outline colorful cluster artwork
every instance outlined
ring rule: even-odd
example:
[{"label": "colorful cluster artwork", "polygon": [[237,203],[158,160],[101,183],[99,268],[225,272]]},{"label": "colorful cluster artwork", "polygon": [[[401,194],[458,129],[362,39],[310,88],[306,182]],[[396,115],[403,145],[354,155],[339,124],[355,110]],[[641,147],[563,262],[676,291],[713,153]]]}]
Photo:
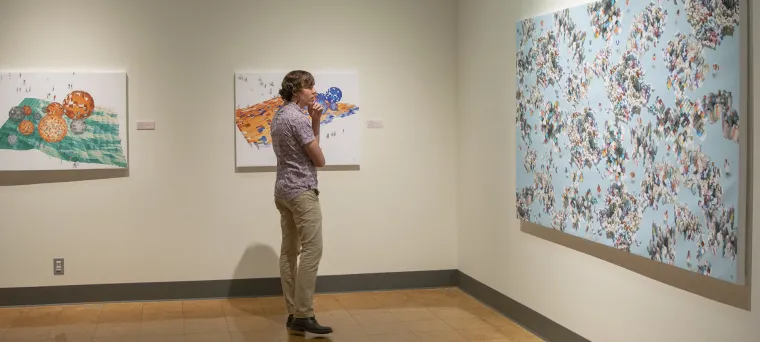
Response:
[{"label": "colorful cluster artwork", "polygon": [[48,73],[0,72],[0,109],[7,110],[8,115],[0,128],[0,170],[7,171],[38,170],[127,168],[126,73],[93,73],[59,72]]},{"label": "colorful cluster artwork", "polygon": [[517,102],[516,115],[517,149],[517,218],[728,282],[738,282],[738,260],[744,245],[739,233],[739,176],[741,108],[740,104],[741,74],[739,23],[739,0],[692,0],[628,1],[603,0],[520,21],[517,25]]},{"label": "colorful cluster artwork", "polygon": [[[236,163],[237,167],[277,166],[276,157],[272,148],[270,126],[272,119],[284,102],[279,93],[282,81],[287,72],[260,72],[258,73],[238,73],[235,78],[235,91]],[[326,165],[360,165],[360,132],[358,88],[358,79],[356,73],[346,72],[335,72],[331,73],[314,73],[317,101],[324,106],[320,131],[320,145],[326,158]],[[308,115],[304,109],[304,116]]]}]

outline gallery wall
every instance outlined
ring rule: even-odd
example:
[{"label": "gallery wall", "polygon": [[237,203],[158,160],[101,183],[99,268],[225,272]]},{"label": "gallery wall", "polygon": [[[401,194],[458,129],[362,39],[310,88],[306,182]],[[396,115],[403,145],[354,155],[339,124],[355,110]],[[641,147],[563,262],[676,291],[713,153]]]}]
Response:
[{"label": "gallery wall", "polygon": [[[469,275],[592,341],[755,341],[760,334],[760,315],[698,296],[581,252],[521,232],[521,222],[517,218],[515,206],[517,137],[515,128],[516,88],[516,21],[586,3],[582,0],[509,2],[497,0],[474,1],[461,1],[458,8],[458,34],[459,112],[464,113],[458,122],[462,136],[459,148],[459,269]],[[757,251],[760,235],[756,234],[750,242]],[[756,298],[760,287],[755,277],[752,286]],[[750,79],[756,85],[760,76],[755,69]],[[754,6],[751,18],[758,18],[758,7]],[[749,209],[756,212],[760,209],[756,201]],[[758,191],[756,182],[749,192],[750,196]],[[754,120],[750,132],[758,129],[758,122]],[[760,274],[756,261],[752,273]],[[759,150],[755,139],[754,152]]]},{"label": "gallery wall", "polygon": [[[383,128],[361,129],[361,167],[321,170],[319,174],[324,222],[325,253],[320,271],[321,275],[448,269],[456,268],[456,172],[457,168],[456,85],[456,2],[433,0],[403,1],[251,1],[123,0],[20,1],[0,0],[0,69],[26,71],[123,71],[128,74],[129,172],[0,172],[0,287],[224,279],[278,276],[277,262],[280,242],[279,216],[272,199],[275,172],[235,171],[234,80],[235,72],[302,69],[313,71],[339,70],[358,71],[362,121],[381,120]],[[65,258],[65,276],[53,276],[53,258]],[[155,121],[155,130],[136,130],[137,121]]]}]

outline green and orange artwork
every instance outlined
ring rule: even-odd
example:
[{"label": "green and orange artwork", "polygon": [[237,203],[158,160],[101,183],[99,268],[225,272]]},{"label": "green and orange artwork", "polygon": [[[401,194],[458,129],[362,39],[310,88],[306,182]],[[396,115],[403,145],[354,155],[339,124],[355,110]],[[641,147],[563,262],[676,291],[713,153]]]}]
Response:
[{"label": "green and orange artwork", "polygon": [[104,108],[96,107],[95,100],[86,90],[73,90],[60,102],[37,98],[27,97],[15,106],[9,108],[7,120],[0,128],[0,150],[12,150],[19,151],[38,150],[53,158],[77,164],[84,163],[108,165],[120,168],[127,168],[127,159],[123,150],[119,126],[118,113]]}]

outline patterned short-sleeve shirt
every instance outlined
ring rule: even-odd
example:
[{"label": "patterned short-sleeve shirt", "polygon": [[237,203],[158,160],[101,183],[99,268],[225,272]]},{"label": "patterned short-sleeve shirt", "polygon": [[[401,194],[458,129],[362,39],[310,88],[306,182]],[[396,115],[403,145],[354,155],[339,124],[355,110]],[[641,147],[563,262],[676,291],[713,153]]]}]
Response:
[{"label": "patterned short-sleeve shirt", "polygon": [[315,136],[311,126],[311,118],[294,103],[288,102],[277,111],[271,123],[271,132],[273,148],[277,159],[277,171],[274,194],[276,198],[291,199],[305,191],[318,189],[317,170],[303,147],[314,140]]}]

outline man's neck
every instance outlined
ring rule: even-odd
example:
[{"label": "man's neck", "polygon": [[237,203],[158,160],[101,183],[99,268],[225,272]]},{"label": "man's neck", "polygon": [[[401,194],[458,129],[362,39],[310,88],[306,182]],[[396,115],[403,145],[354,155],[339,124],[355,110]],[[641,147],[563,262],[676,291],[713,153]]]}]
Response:
[{"label": "man's neck", "polygon": [[301,111],[305,113],[308,111],[306,109],[307,105],[301,105],[296,102],[291,101],[287,103],[290,105],[292,105],[299,109]]}]

